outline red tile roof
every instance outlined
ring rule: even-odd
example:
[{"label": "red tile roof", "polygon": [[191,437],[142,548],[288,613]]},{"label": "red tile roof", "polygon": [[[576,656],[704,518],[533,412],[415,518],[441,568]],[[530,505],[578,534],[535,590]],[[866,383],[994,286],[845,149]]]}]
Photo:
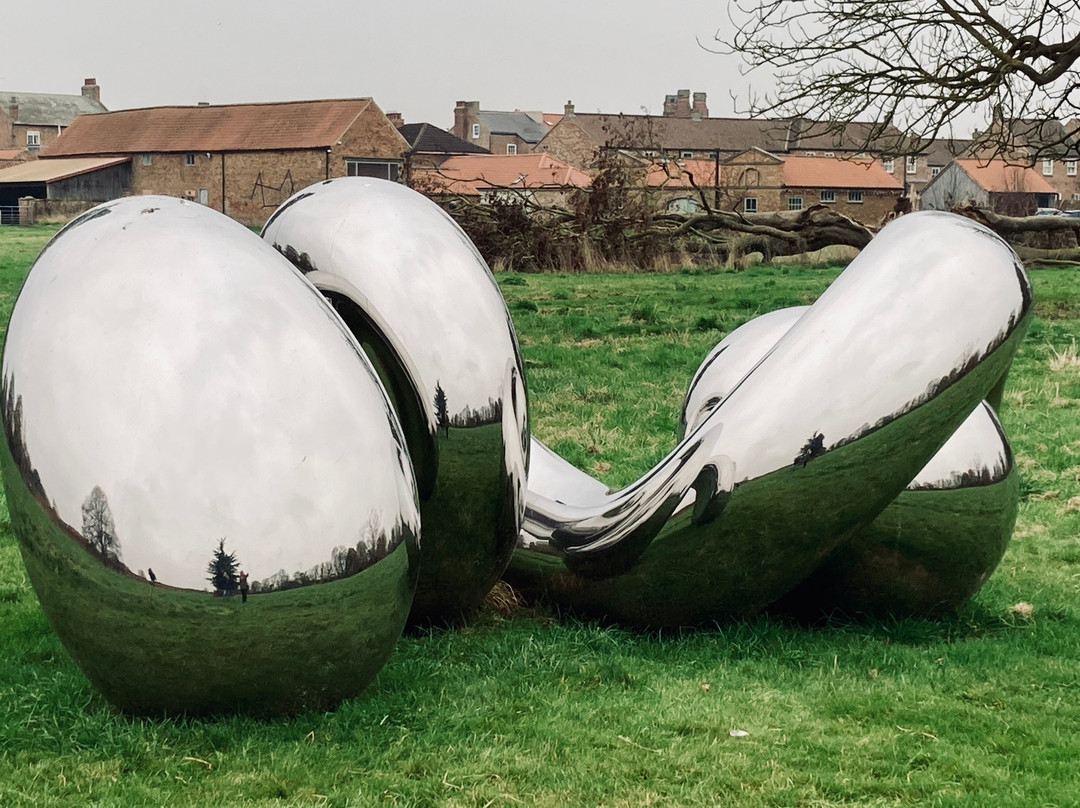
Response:
[{"label": "red tile roof", "polygon": [[326,148],[333,146],[354,122],[373,102],[370,98],[187,107],[156,107],[79,116],[41,155],[49,157],[135,153],[139,152],[244,151]]},{"label": "red tile roof", "polygon": [[791,188],[841,188],[903,190],[903,184],[894,175],[889,173],[876,161],[846,160],[838,158],[785,155],[783,159],[783,181],[785,186]]},{"label": "red tile roof", "polygon": [[450,157],[436,171],[426,172],[433,181],[441,185],[446,192],[467,195],[479,195],[480,191],[495,188],[555,188],[568,186],[585,187],[591,184],[590,175],[545,153],[528,153],[517,155],[461,155]]},{"label": "red tile roof", "polygon": [[1058,193],[1034,168],[1011,165],[1003,160],[994,160],[986,162],[971,157],[954,161],[983,189],[990,192],[1018,192],[1052,194]]}]

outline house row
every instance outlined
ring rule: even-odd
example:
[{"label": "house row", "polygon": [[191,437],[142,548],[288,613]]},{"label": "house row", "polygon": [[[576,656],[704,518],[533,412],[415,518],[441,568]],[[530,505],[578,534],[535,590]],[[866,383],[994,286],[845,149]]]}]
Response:
[{"label": "house row", "polygon": [[[21,199],[35,198],[55,215],[73,214],[94,203],[124,195],[157,193],[185,197],[215,208],[247,224],[258,225],[294,191],[333,176],[368,176],[407,182],[433,195],[564,199],[568,189],[588,186],[603,153],[626,161],[663,210],[695,211],[704,206],[743,212],[800,210],[815,204],[828,205],[868,225],[876,224],[906,198],[916,203],[930,191],[923,206],[945,206],[979,198],[980,193],[1017,211],[1060,204],[1080,206],[1076,151],[1066,135],[1061,150],[1025,172],[977,171],[956,157],[971,148],[968,141],[944,142],[908,153],[908,141],[896,128],[853,123],[835,132],[810,119],[758,120],[710,117],[705,94],[681,90],[665,98],[661,116],[579,113],[569,101],[561,113],[481,110],[477,101],[458,101],[450,132],[427,123],[406,124],[397,113],[385,114],[371,98],[252,104],[173,106],[109,112],[101,105],[98,83],[88,78],[79,96],[35,96],[14,93],[0,119],[0,157],[11,156],[8,169],[0,162],[0,216],[12,216]],[[1021,126],[1014,141],[1021,156],[1025,143]],[[1045,133],[1028,133],[1028,143]]]}]

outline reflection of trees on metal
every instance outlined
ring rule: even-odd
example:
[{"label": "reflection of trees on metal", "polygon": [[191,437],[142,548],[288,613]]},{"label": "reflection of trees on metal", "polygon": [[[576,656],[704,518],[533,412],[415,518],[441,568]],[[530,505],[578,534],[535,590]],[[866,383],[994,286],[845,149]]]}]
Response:
[{"label": "reflection of trees on metal", "polygon": [[378,513],[373,510],[359,532],[359,540],[356,545],[348,547],[340,546],[334,548],[330,559],[305,570],[298,570],[291,574],[283,569],[264,579],[251,582],[250,593],[260,593],[292,589],[316,583],[324,583],[349,577],[372,566],[398,547],[407,537],[408,530],[400,523],[388,533],[384,530]]},{"label": "reflection of trees on metal", "polygon": [[225,539],[221,538],[208,566],[209,580],[217,592],[228,594],[236,590],[238,585],[238,572],[239,564],[235,553],[226,552],[224,546]]},{"label": "reflection of trees on metal", "polygon": [[490,398],[485,405],[474,408],[468,406],[451,418],[449,424],[458,428],[472,428],[500,422],[502,418],[502,401]]},{"label": "reflection of trees on metal", "polygon": [[112,514],[105,494],[99,486],[94,486],[82,504],[82,534],[91,550],[104,557],[117,555],[119,545]]},{"label": "reflection of trees on metal", "polygon": [[31,463],[26,443],[23,420],[23,405],[21,395],[15,395],[14,375],[7,375],[0,386],[0,397],[3,407],[3,421],[5,438],[15,465],[21,473],[29,489],[44,506],[51,508],[38,473]]},{"label": "reflection of trees on metal", "polygon": [[445,392],[437,381],[434,399],[434,404],[436,411],[436,418],[437,428],[443,431],[444,435],[448,437],[450,422],[447,409],[447,400]]}]

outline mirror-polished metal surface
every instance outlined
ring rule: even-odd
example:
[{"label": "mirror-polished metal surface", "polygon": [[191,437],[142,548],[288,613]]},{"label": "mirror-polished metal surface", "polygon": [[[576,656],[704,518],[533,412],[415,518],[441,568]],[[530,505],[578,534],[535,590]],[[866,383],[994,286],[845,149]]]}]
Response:
[{"label": "mirror-polished metal surface", "polygon": [[[778,608],[809,618],[834,614],[911,615],[939,615],[959,608],[977,591],[1000,562],[1012,533],[1019,502],[1019,487],[1009,444],[991,407],[984,400],[898,497],[867,527],[836,548],[813,574],[778,603]],[[682,427],[692,430],[807,311],[807,306],[774,311],[744,324],[719,343],[702,364],[691,383],[683,410]]]},{"label": "mirror-polished metal surface", "polygon": [[645,625],[675,625],[756,612],[811,574],[826,556],[872,522],[908,485],[1006,373],[1030,313],[1030,288],[1019,261],[1005,243],[981,225],[949,214],[919,213],[903,217],[886,227],[819,299],[719,397],[701,383],[692,386],[686,407],[687,433],[675,450],[639,481],[618,492],[604,492],[538,451],[541,485],[529,490],[522,540],[510,569],[511,581],[541,587],[561,604]]},{"label": "mirror-polished metal surface", "polygon": [[419,487],[424,534],[420,575],[413,611],[413,620],[449,621],[478,607],[509,562],[520,528],[529,442],[523,370],[516,339],[504,301],[484,261],[458,225],[434,203],[402,185],[375,179],[339,178],[307,188],[286,201],[268,221],[262,237],[290,259],[331,302],[369,354],[391,394],[406,435]]},{"label": "mirror-polished metal surface", "polygon": [[316,290],[267,244],[239,224],[203,206],[166,197],[137,197],[104,204],[73,220],[46,246],[29,273],[11,317],[2,366],[5,443],[0,458],[12,521],[33,586],[56,632],[88,677],[113,704],[137,713],[235,711],[278,712],[330,706],[359,692],[384,664],[405,622],[417,573],[419,518],[415,485],[404,440],[381,384],[360,348]]},{"label": "mirror-polished metal surface", "polygon": [[837,548],[812,575],[779,602],[778,608],[812,620],[823,615],[939,616],[957,609],[974,595],[1001,561],[1014,528],[1019,504],[1019,482],[1007,440],[990,405],[982,403],[903,492],[870,525]]}]

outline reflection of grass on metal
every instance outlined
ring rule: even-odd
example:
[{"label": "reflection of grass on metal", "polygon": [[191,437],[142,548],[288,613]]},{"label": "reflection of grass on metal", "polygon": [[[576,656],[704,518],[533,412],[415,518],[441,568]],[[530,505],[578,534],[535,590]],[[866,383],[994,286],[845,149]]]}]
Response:
[{"label": "reflection of grass on metal", "polygon": [[51,623],[87,675],[111,701],[134,712],[294,711],[330,706],[361,691],[374,678],[396,641],[411,604],[408,542],[380,562],[351,577],[285,591],[226,599],[204,592],[160,586],[108,568],[54,524],[22,484],[6,450],[0,449],[9,502],[28,573]]},{"label": "reflection of grass on metal", "polygon": [[[504,474],[502,424],[495,423],[473,428],[450,427],[448,436],[441,433],[437,437],[439,461],[438,481],[430,499],[421,503],[422,551],[423,560],[414,608],[415,615],[422,619],[453,620],[479,606],[512,553],[516,536],[513,530],[499,524],[505,494],[502,484]],[[477,526],[483,527],[487,532],[477,536]],[[477,570],[491,570],[489,575],[478,575]]]}]

